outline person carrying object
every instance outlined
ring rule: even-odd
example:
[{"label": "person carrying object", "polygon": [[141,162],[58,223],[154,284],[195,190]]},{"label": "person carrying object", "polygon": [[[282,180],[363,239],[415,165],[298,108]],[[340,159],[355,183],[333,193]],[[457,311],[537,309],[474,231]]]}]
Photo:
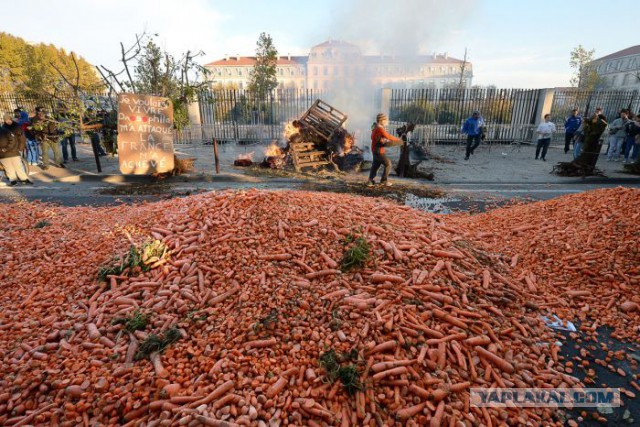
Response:
[{"label": "person carrying object", "polygon": [[41,145],[42,151],[42,169],[47,170],[49,166],[49,149],[53,150],[54,158],[54,165],[61,168],[65,168],[61,149],[59,141],[58,127],[56,121],[46,116],[43,107],[36,107],[36,115],[32,120],[31,129],[34,133],[38,141]]},{"label": "person carrying object", "polygon": [[367,186],[371,186],[375,185],[375,178],[380,167],[383,166],[383,174],[380,183],[385,186],[390,186],[388,179],[391,167],[391,162],[385,154],[385,146],[397,145],[403,142],[402,140],[388,133],[385,128],[388,124],[388,117],[381,113],[376,116],[376,122],[372,125],[371,142],[371,149],[373,157],[373,161],[368,180]]}]

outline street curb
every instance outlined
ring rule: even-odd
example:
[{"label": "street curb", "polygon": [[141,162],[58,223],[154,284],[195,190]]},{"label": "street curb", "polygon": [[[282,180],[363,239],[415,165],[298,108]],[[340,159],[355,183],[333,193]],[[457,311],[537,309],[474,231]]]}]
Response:
[{"label": "street curb", "polygon": [[[184,175],[159,179],[146,175],[129,175],[111,174],[105,175],[82,174],[43,180],[35,179],[41,182],[78,183],[83,182],[101,182],[113,184],[142,183],[155,183],[159,182],[176,183],[195,183],[200,182],[204,183],[227,182],[253,182],[248,179],[241,179],[232,175]],[[580,179],[569,179],[565,181],[542,181],[520,182],[482,181],[423,181],[424,185],[468,185],[519,186],[542,185],[554,186],[570,184],[583,184],[587,185],[600,184],[618,185],[633,184],[640,184],[640,177],[618,178],[587,178]],[[301,180],[292,178],[270,178],[265,182],[297,182]],[[256,184],[263,183],[266,181],[255,180]]]},{"label": "street curb", "polygon": [[[110,174],[106,175],[84,174],[76,175],[44,180],[36,180],[40,182],[77,183],[84,182],[101,182],[113,184],[142,183],[152,184],[153,183],[215,183],[225,182],[240,183],[255,183],[256,185],[264,183],[264,181],[249,178],[246,176],[240,176],[223,174],[221,175],[183,175],[163,178],[161,179],[154,178],[148,175],[130,175]],[[285,178],[275,178],[268,181],[271,182],[295,182],[296,180]]]}]

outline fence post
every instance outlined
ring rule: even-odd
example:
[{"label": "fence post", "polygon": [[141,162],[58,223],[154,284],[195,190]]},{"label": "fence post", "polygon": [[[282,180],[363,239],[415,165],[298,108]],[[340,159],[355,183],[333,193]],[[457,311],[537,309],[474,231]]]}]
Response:
[{"label": "fence post", "polygon": [[[555,89],[551,88],[545,89],[538,89],[538,98],[534,124],[536,128],[540,123],[544,121],[544,115],[550,113],[552,107]],[[535,143],[537,138],[534,131],[532,138],[532,143]]]}]

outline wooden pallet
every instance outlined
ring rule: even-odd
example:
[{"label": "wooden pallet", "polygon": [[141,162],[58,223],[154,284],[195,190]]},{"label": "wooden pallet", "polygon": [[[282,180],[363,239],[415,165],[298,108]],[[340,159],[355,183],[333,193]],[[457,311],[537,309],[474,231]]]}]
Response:
[{"label": "wooden pallet", "polygon": [[321,166],[326,165],[330,163],[327,157],[327,152],[323,151],[319,151],[315,149],[315,145],[312,143],[290,143],[290,151],[294,167],[297,172],[301,172],[303,168],[311,167],[315,168]]},{"label": "wooden pallet", "polygon": [[334,132],[342,126],[347,119],[346,115],[318,98],[314,103],[303,115],[300,120],[307,128],[323,139],[328,142],[331,138]]}]

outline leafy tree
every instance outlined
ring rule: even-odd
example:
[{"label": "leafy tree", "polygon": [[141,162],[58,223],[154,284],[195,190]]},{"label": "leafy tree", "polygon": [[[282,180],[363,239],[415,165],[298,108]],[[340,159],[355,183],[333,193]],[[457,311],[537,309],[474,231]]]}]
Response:
[{"label": "leafy tree", "polygon": [[273,43],[271,36],[263,32],[261,33],[257,42],[256,55],[256,60],[249,84],[249,90],[255,94],[259,98],[263,98],[265,95],[278,86],[277,73],[277,57],[278,53]]},{"label": "leafy tree", "polygon": [[573,87],[577,87],[581,89],[593,90],[600,86],[602,82],[594,67],[591,64],[595,50],[593,49],[587,50],[581,45],[579,45],[571,51],[569,65],[575,70],[570,82]]},{"label": "leafy tree", "polygon": [[39,44],[28,44],[24,39],[5,33],[0,33],[0,91],[34,96],[51,95],[58,95],[71,92],[65,81],[72,81],[76,82],[80,90],[86,92],[95,92],[101,90],[104,86],[92,65],[72,52],[68,53],[63,49],[57,48],[53,45]]},{"label": "leafy tree", "polygon": [[392,108],[390,112],[390,116],[393,121],[406,122],[411,122],[417,124],[430,124],[434,122],[435,118],[435,111],[433,105],[424,100],[413,102],[399,108]]}]

